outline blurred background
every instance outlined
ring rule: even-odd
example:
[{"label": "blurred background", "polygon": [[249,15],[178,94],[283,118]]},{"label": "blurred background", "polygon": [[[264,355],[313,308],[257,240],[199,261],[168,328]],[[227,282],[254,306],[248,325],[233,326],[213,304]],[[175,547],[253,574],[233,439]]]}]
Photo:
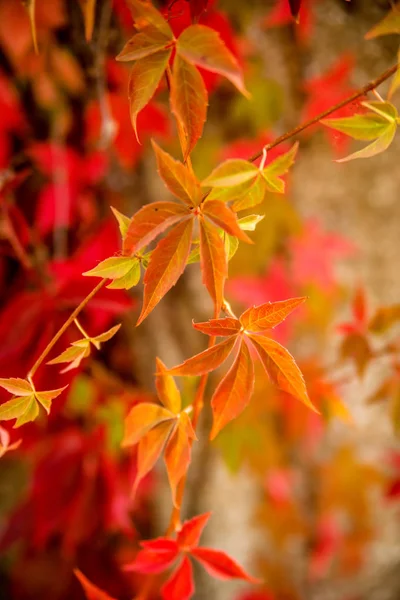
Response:
[{"label": "blurred background", "polygon": [[[288,177],[285,196],[268,192],[257,212],[266,216],[251,234],[256,246],[241,245],[230,263],[227,298],[238,313],[248,306],[307,294],[309,301],[274,332],[274,338],[291,349],[305,376],[311,399],[322,412],[319,416],[270,385],[260,368],[258,372],[252,404],[210,444],[207,439],[212,417],[206,409],[189,474],[184,510],[186,518],[211,509],[213,515],[201,543],[227,552],[266,583],[255,589],[242,583],[214,581],[203,571],[196,571],[196,600],[400,600],[400,442],[399,298],[400,208],[399,136],[385,153],[367,160],[338,164],[334,160],[359,147],[345,136],[317,124],[299,136],[298,158]],[[120,250],[120,233],[110,205],[129,217],[145,203],[170,198],[156,171],[150,138],[178,158],[180,153],[164,82],[138,119],[139,145],[131,127],[127,94],[130,65],[114,59],[135,30],[125,0],[96,0],[92,40],[85,41],[85,0],[36,1],[36,23],[39,53],[34,52],[28,10],[20,0],[0,0],[0,290],[0,377],[23,377],[72,311],[95,285],[81,274]],[[192,328],[191,321],[207,320],[212,315],[212,304],[202,285],[199,264],[192,265],[139,329],[134,328],[141,304],[142,285],[129,291],[102,289],[84,310],[81,323],[92,336],[122,322],[118,335],[74,370],[60,375],[58,366],[41,366],[35,378],[38,389],[69,388],[54,401],[51,413],[17,430],[2,422],[0,443],[0,598],[6,600],[83,600],[84,594],[72,571],[77,566],[89,579],[120,600],[134,598],[142,579],[122,571],[123,564],[134,559],[141,539],[162,535],[172,507],[163,464],[143,480],[133,502],[130,493],[135,476],[135,450],[120,449],[125,416],[135,403],[154,397],[155,356],[171,367],[206,347],[207,339]],[[193,155],[193,166],[200,180],[226,157],[248,158],[272,139],[338,102],[394,64],[400,39],[395,34],[366,41],[363,36],[392,8],[387,0],[303,0],[298,26],[292,21],[287,0],[209,1],[199,21],[217,30],[242,65],[250,101],[217,75],[203,73],[210,97],[207,125]],[[157,2],[177,36],[191,21],[188,1]],[[52,359],[80,335],[72,326],[55,346]],[[198,381],[188,378],[181,382],[184,399],[191,399]],[[270,152],[268,160],[291,148],[289,142]],[[346,117],[361,107],[356,102],[337,114]],[[378,90],[385,97],[388,81]],[[212,376],[208,393],[219,379]]]}]

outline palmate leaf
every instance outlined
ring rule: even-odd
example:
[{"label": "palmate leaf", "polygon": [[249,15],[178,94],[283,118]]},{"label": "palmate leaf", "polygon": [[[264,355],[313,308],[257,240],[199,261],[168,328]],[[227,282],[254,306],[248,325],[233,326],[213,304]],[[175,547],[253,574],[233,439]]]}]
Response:
[{"label": "palmate leaf", "polygon": [[288,300],[265,304],[247,309],[239,319],[229,317],[193,324],[194,328],[210,336],[225,337],[223,341],[192,357],[168,371],[171,375],[188,376],[200,375],[214,370],[227,360],[228,356],[233,355],[234,361],[232,366],[218,386],[211,401],[213,412],[213,424],[211,435],[212,440],[227,423],[238,416],[249,402],[252,392],[254,380],[254,370],[247,344],[254,346],[266,371],[272,380],[279,388],[295,397],[317,412],[308,396],[303,377],[293,358],[285,348],[270,338],[265,336],[265,332],[283,321],[296,308],[304,302],[305,298],[294,298]]},{"label": "palmate leaf", "polygon": [[186,28],[178,38],[176,47],[178,54],[193,64],[204,68],[205,69],[222,75],[231,81],[243,94],[249,95],[244,86],[242,73],[236,59],[227,48],[216,31],[203,25],[196,24]]},{"label": "palmate leaf", "polygon": [[176,420],[176,415],[169,410],[159,405],[146,402],[142,402],[131,409],[125,420],[125,431],[122,446],[125,447],[137,444],[152,428],[163,422]]},{"label": "palmate leaf", "polygon": [[171,40],[162,33],[156,29],[148,28],[141,32],[136,34],[127,42],[122,50],[116,57],[117,61],[125,62],[140,59],[155,53],[166,49],[171,44]]},{"label": "palmate leaf", "polygon": [[163,297],[176,283],[183,272],[187,262],[190,251],[193,226],[193,219],[189,219],[175,226],[159,243],[153,252],[147,269],[144,278],[144,293],[142,310],[137,323],[138,326],[153,309]]},{"label": "palmate leaf", "polygon": [[393,140],[396,133],[397,127],[396,123],[389,123],[386,129],[382,135],[377,139],[369,145],[362,149],[353,153],[350,155],[341,159],[336,160],[335,162],[341,163],[360,158],[369,158],[381,153],[385,151],[391,144]]},{"label": "palmate leaf", "polygon": [[172,74],[170,99],[172,112],[176,117],[178,122],[182,124],[185,135],[183,150],[183,157],[185,161],[202,135],[204,124],[206,120],[208,101],[208,94],[202,77],[197,68],[178,54],[174,61]]},{"label": "palmate leaf", "polygon": [[214,302],[216,312],[219,313],[222,305],[224,287],[228,272],[227,265],[227,259],[223,241],[214,227],[209,224],[202,218],[200,221],[200,260],[202,275],[202,279]]},{"label": "palmate leaf", "polygon": [[155,30],[167,38],[171,40],[173,39],[173,33],[168,23],[161,14],[152,4],[152,3],[146,0],[127,0],[127,4],[131,11],[136,29],[143,31]]},{"label": "palmate leaf", "polygon": [[184,218],[191,215],[189,208],[185,206],[172,202],[155,202],[144,206],[132,217],[123,245],[123,250],[125,254],[133,254],[150,243],[154,239],[168,228]]},{"label": "palmate leaf", "polygon": [[187,166],[176,160],[163,150],[152,140],[153,147],[156,157],[158,169],[160,175],[168,189],[178,198],[190,207],[194,207],[198,204],[200,197],[200,186],[193,173],[189,170]]},{"label": "palmate leaf", "polygon": [[168,64],[172,50],[166,49],[145,57],[136,62],[131,71],[129,82],[129,96],[131,120],[138,143],[139,139],[137,129],[137,117],[140,111],[146,106],[153,96],[156,90]]},{"label": "palmate leaf", "polygon": [[28,422],[35,420],[39,413],[39,402],[49,415],[51,405],[51,401],[60,395],[65,390],[67,386],[58,389],[47,391],[36,391],[28,381],[17,378],[12,378],[8,379],[0,379],[0,386],[16,396],[0,406],[0,420],[8,420],[17,419],[14,427],[18,427]]}]

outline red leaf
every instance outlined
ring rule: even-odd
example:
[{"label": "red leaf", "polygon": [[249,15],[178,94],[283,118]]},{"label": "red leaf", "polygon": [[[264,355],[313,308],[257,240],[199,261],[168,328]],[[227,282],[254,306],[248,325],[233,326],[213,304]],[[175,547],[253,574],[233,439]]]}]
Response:
[{"label": "red leaf", "polygon": [[183,524],[182,528],[178,534],[177,539],[178,546],[182,549],[191,549],[198,545],[201,535],[211,515],[211,512],[209,512],[199,515],[187,521]]},{"label": "red leaf", "polygon": [[255,306],[248,309],[240,316],[240,321],[244,329],[254,332],[260,332],[274,327],[284,321],[291,312],[306,300],[306,297],[299,297],[277,302],[263,304],[259,306]]},{"label": "red leaf", "polygon": [[189,600],[195,592],[193,576],[193,568],[189,559],[186,555],[181,563],[161,589],[161,595],[163,600]]},{"label": "red leaf", "polygon": [[129,83],[129,96],[131,120],[137,140],[139,141],[137,129],[137,115],[150,101],[154,94],[158,86],[166,68],[171,54],[171,49],[160,51],[154,54],[144,57],[136,62],[131,71]]},{"label": "red leaf", "polygon": [[203,212],[209,218],[219,227],[229,234],[236,237],[241,240],[251,244],[254,243],[244,231],[240,227],[235,212],[223,202],[218,200],[209,200],[204,203]]},{"label": "red leaf", "polygon": [[217,31],[203,25],[196,24],[186,28],[179,37],[177,43],[177,52],[188,61],[212,72],[218,73],[229,79],[242,93],[247,94],[244,84],[241,70],[233,54],[229,51],[220,37]]},{"label": "red leaf", "polygon": [[83,573],[78,569],[74,569],[74,573],[80,582],[85,592],[87,600],[116,600],[89,581]]},{"label": "red leaf", "polygon": [[178,54],[177,54],[174,61],[171,83],[171,91],[170,96],[171,108],[178,121],[183,127],[185,138],[183,150],[183,156],[185,161],[202,135],[204,124],[206,120],[208,101],[208,94],[202,77],[197,68]]},{"label": "red leaf", "polygon": [[210,439],[214,439],[224,426],[239,415],[247,405],[250,400],[253,391],[254,381],[254,368],[246,342],[242,341],[238,356],[231,368],[221,381],[216,389],[211,401],[213,413],[213,424]]},{"label": "red leaf", "polygon": [[287,349],[274,340],[258,335],[250,335],[251,342],[255,347],[262,363],[267,373],[273,382],[282,390],[299,399],[310,408],[316,412],[320,412],[314,406],[309,398],[303,376],[294,359]]},{"label": "red leaf", "polygon": [[241,331],[241,326],[240,321],[234,318],[228,317],[227,318],[217,319],[211,319],[207,322],[193,323],[193,327],[201,332],[210,336],[225,337],[236,335]]},{"label": "red leaf", "polygon": [[231,336],[222,342],[190,358],[179,365],[169,370],[170,375],[188,376],[199,375],[213,371],[222,364],[227,358],[231,352],[237,340],[237,336]]},{"label": "red leaf", "polygon": [[191,213],[187,207],[171,202],[156,202],[143,206],[132,218],[123,245],[124,254],[132,254],[148,244],[166,229]]},{"label": "red leaf", "polygon": [[196,179],[187,166],[176,160],[162,150],[153,140],[152,145],[156,155],[158,170],[161,177],[169,190],[177,197],[188,205],[192,207],[198,203],[200,192],[200,186]]},{"label": "red leaf", "polygon": [[223,300],[225,280],[226,280],[228,271],[224,243],[215,228],[207,223],[204,219],[200,219],[200,259],[203,283],[205,284],[215,304],[215,312],[219,314]]},{"label": "red leaf", "polygon": [[179,553],[179,549],[176,541],[164,538],[157,538],[159,539],[142,542],[143,549],[138,552],[134,561],[124,566],[124,570],[137,572],[145,574],[160,573],[169,567],[176,559]]},{"label": "red leaf", "polygon": [[193,227],[193,218],[175,226],[159,243],[152,253],[150,261],[144,277],[144,294],[142,310],[136,325],[138,325],[143,321],[163,297],[176,283],[183,272],[187,262],[190,251]]},{"label": "red leaf", "polygon": [[191,551],[191,555],[199,561],[212,576],[222,579],[242,579],[252,583],[261,583],[258,579],[254,578],[245,572],[236,562],[223,552],[207,548],[195,548]]}]

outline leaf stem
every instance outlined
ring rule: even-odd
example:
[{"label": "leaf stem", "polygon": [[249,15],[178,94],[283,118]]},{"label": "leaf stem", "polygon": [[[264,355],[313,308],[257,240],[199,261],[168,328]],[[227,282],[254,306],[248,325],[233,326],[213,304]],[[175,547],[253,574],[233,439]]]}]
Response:
[{"label": "leaf stem", "polygon": [[82,301],[75,309],[68,318],[64,324],[54,336],[38,358],[29,372],[27,378],[30,381],[48,354],[63,334],[75,320],[88,303],[105,284],[108,280],[102,279],[96,286]]},{"label": "leaf stem", "polygon": [[86,339],[90,340],[90,337],[82,326],[79,322],[77,318],[75,318],[74,321],[75,324],[79,330]]},{"label": "leaf stem", "polygon": [[285,133],[277,138],[272,142],[264,146],[263,149],[252,155],[248,160],[252,163],[263,155],[264,150],[268,151],[276,146],[300,133],[337,110],[347,105],[370,92],[380,85],[395,73],[398,68],[398,64],[395,64],[384,72],[378,77],[361,88],[348,97],[341,101],[309,120],[299,125],[295,128]]}]

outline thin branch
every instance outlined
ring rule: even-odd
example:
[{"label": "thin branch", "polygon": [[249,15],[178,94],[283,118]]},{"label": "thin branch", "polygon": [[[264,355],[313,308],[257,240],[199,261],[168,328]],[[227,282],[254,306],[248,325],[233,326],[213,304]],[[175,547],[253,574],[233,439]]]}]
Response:
[{"label": "thin branch", "polygon": [[55,335],[46,347],[38,358],[29,372],[27,378],[29,380],[31,380],[37,370],[51,350],[63,334],[68,328],[75,320],[88,303],[95,295],[105,284],[107,281],[106,279],[102,279],[97,285],[82,301],[78,306],[71,314],[67,320],[61,328]]},{"label": "thin branch", "polygon": [[384,72],[378,77],[361,88],[345,99],[339,102],[308,121],[302,124],[280,136],[270,143],[264,146],[264,148],[253,155],[247,160],[253,162],[262,156],[264,150],[267,151],[277,146],[283,142],[295,136],[337,110],[345,106],[372,91],[393,75],[399,67],[397,63]]}]

